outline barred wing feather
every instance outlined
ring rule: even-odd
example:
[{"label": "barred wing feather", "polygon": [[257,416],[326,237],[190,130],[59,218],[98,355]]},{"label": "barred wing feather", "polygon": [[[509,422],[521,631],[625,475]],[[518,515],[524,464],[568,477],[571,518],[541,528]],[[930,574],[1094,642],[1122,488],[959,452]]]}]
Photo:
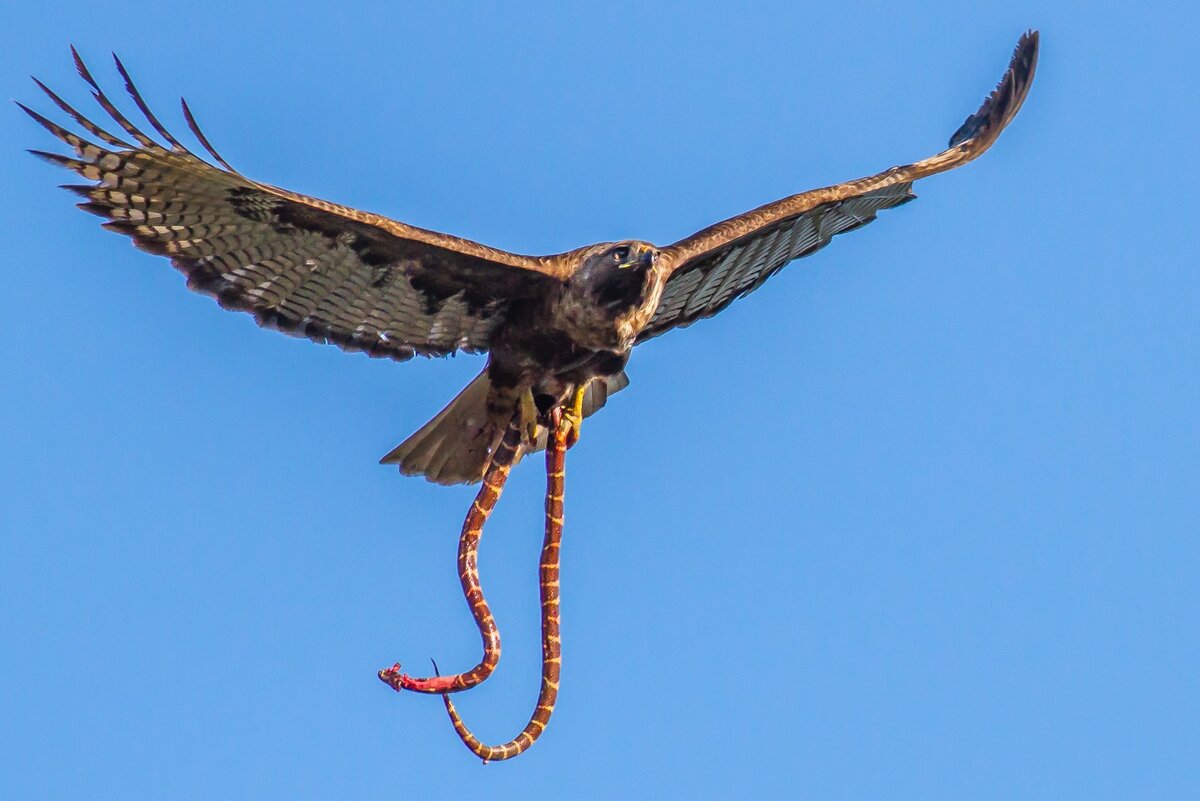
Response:
[{"label": "barred wing feather", "polygon": [[792,260],[810,255],[829,243],[834,235],[859,228],[875,219],[877,211],[893,208],[915,198],[910,188],[915,180],[961,166],[985,152],[1016,114],[1025,99],[1036,68],[1039,34],[1030,30],[1018,42],[1008,68],[996,89],[951,137],[948,149],[925,160],[889,169],[875,175],[794,195],[716,224],[666,248],[659,259],[667,278],[658,308],[639,336],[639,342],[718,313],[735,299],[753,291]]},{"label": "barred wing feather", "polygon": [[558,279],[563,266],[554,258],[522,256],[256,182],[238,173],[211,147],[185,102],[182,107],[189,127],[220,167],[201,159],[172,136],[150,110],[118,59],[117,67],[135,104],[166,147],[140,129],[117,109],[72,48],[78,70],[96,100],[133,144],[99,126],[38,81],[53,103],[100,144],[90,141],[22,105],[26,112],[73,151],[71,156],[33,150],[36,155],[79,174],[90,183],[65,187],[84,197],[80,207],[106,219],[105,228],[129,236],[140,249],[167,256],[186,277],[190,288],[214,297],[226,308],[250,312],[262,326],[394,360],[487,349],[491,335],[513,300],[546,292]]}]

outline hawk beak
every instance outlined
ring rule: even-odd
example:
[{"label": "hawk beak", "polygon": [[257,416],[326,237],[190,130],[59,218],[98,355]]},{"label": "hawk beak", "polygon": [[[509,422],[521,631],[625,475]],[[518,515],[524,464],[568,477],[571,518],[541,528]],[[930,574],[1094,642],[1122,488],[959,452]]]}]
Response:
[{"label": "hawk beak", "polygon": [[658,254],[657,250],[653,246],[645,245],[635,245],[630,247],[628,255],[624,261],[618,264],[619,269],[627,269],[642,268],[647,269],[653,266]]}]

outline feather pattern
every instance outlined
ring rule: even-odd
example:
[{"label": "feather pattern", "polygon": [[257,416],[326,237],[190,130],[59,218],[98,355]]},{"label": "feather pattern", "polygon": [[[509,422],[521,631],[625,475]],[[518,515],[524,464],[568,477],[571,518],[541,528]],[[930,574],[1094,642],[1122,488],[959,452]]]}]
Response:
[{"label": "feather pattern", "polygon": [[834,235],[859,228],[875,219],[877,211],[893,208],[915,198],[910,188],[915,180],[961,166],[985,152],[1021,108],[1037,68],[1038,32],[1030,31],[1021,37],[1002,80],[981,106],[951,137],[948,149],[923,161],[891,168],[875,175],[794,195],[708,227],[662,250],[660,263],[665,285],[654,315],[638,337],[639,342],[718,313],[737,298],[753,291],[790,261],[812,254],[829,243]]},{"label": "feather pattern", "polygon": [[194,290],[215,297],[224,307],[251,313],[260,324],[292,334],[395,360],[487,349],[512,300],[545,295],[565,273],[563,258],[521,256],[252,181],[231,168],[201,132],[186,101],[182,104],[187,125],[220,167],[203,160],[173,136],[151,110],[119,59],[113,59],[130,97],[164,147],[116,108],[73,47],[75,66],[101,108],[136,145],[102,128],[38,81],[50,100],[96,142],[77,134],[22,104],[21,108],[72,151],[72,155],[32,151],[47,161],[75,172],[91,183],[65,187],[82,197],[81,208],[105,219],[104,228],[129,236],[140,249],[169,257]]}]

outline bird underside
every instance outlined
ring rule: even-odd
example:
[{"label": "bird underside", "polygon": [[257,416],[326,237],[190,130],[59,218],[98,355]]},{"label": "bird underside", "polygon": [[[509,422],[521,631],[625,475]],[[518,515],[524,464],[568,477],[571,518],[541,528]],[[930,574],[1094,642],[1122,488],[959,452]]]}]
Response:
[{"label": "bird underside", "polygon": [[[403,474],[425,476],[428,480],[442,484],[477,483],[482,477],[512,415],[520,414],[523,439],[521,453],[533,453],[545,449],[549,430],[541,423],[552,408],[563,407],[575,413],[580,421],[602,408],[612,394],[625,388],[629,382],[623,369],[630,355],[606,351],[592,351],[559,341],[538,350],[503,347],[494,349],[484,370],[424,426],[382,458],[380,463],[397,465]],[[543,367],[548,363],[554,366],[550,371]]]}]

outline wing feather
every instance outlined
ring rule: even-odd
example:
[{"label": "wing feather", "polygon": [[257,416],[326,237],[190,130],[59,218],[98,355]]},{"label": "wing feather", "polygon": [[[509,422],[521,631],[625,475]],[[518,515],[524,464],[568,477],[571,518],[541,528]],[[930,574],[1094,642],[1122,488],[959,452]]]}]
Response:
[{"label": "wing feather", "polygon": [[984,153],[1021,108],[1036,70],[1038,33],[1030,30],[1020,38],[1005,75],[977,112],[971,115],[950,139],[948,149],[923,161],[893,168],[868,177],[791,196],[714,225],[662,250],[658,268],[666,274],[665,288],[654,315],[638,337],[642,341],[717,313],[738,297],[750,293],[791,261],[811,254],[828,244],[835,235],[856,229],[873,221],[880,210],[893,208],[913,199],[911,184],[921,178],[959,167]]},{"label": "wing feather", "polygon": [[86,117],[41,82],[36,82],[53,103],[100,144],[84,138],[21,104],[21,108],[72,151],[72,156],[35,150],[35,154],[92,182],[64,187],[83,197],[80,207],[107,220],[102,227],[130,237],[140,249],[167,256],[186,275],[189,288],[215,297],[224,307],[251,313],[260,324],[299,336],[394,359],[484,350],[511,301],[548,292],[571,268],[564,256],[538,257],[518,255],[250,180],[230,167],[202,133],[186,101],[181,104],[188,127],[220,167],[202,160],[171,134],[150,109],[122,63],[114,56],[116,67],[134,104],[166,147],[137,127],[108,97],[73,47],[74,65],[100,107],[136,144],[132,145]]}]

